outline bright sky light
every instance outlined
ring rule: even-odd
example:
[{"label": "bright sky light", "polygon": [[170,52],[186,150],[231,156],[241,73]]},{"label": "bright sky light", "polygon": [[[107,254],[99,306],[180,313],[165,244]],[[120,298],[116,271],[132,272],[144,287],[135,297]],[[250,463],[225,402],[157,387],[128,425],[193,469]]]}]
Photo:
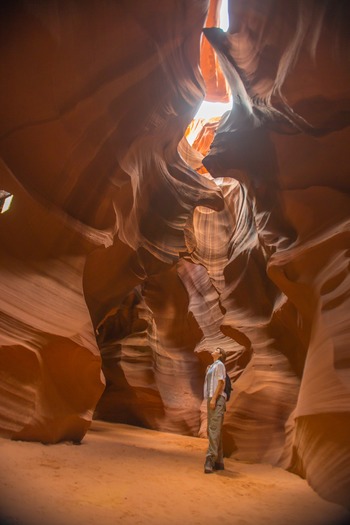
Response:
[{"label": "bright sky light", "polygon": [[222,3],[220,11],[220,28],[224,30],[226,32],[229,26],[228,15],[228,0],[222,0]]},{"label": "bright sky light", "polygon": [[[194,118],[203,118],[208,119],[214,117],[218,117],[222,115],[226,111],[231,109],[232,104],[231,102],[225,103],[216,103],[204,101],[203,102]],[[222,0],[222,3],[220,11],[220,28],[227,31],[229,25],[228,18],[228,0]]]},{"label": "bright sky light", "polygon": [[232,106],[231,102],[225,103],[216,103],[205,101],[204,100],[199,109],[194,117],[195,119],[200,118],[210,119],[210,118],[222,116],[225,111],[230,110]]}]

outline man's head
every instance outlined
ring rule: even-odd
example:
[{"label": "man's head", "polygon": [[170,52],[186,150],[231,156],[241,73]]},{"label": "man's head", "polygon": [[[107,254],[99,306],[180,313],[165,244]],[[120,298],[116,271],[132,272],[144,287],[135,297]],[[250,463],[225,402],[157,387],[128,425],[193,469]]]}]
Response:
[{"label": "man's head", "polygon": [[220,355],[219,359],[224,363],[225,363],[227,355],[225,351],[225,350],[221,349],[223,348],[218,347],[217,350],[220,351]]}]

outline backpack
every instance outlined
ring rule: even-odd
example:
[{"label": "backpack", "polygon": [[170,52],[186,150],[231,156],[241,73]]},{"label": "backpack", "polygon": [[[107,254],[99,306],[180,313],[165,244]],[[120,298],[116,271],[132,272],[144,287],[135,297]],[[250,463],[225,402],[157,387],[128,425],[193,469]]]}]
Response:
[{"label": "backpack", "polygon": [[225,382],[224,391],[226,395],[226,400],[229,401],[232,389],[231,381],[229,376],[226,372]]}]

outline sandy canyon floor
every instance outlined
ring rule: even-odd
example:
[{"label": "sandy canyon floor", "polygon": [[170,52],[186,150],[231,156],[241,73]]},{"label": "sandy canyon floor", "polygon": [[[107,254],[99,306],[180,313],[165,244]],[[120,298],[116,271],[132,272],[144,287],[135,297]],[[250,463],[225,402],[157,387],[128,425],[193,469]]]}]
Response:
[{"label": "sandy canyon floor", "polygon": [[266,465],[242,463],[226,458],[226,470],[208,475],[203,474],[203,464],[207,441],[202,439],[157,432],[123,425],[94,421],[82,444],[76,445],[67,442],[49,446],[38,443],[19,442],[0,439],[0,458],[1,470],[0,485],[1,525],[109,525],[120,523],[127,525],[207,525],[217,523],[221,525],[328,525],[350,523],[350,514],[340,506],[323,500],[300,478],[281,469]]}]

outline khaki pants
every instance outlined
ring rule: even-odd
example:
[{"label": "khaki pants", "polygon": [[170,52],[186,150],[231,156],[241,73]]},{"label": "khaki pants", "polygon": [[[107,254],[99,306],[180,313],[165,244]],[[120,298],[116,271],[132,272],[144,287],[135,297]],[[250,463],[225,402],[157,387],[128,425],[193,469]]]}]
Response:
[{"label": "khaki pants", "polygon": [[210,402],[211,398],[208,399],[207,407],[208,411],[208,424],[207,428],[209,443],[207,452],[206,457],[210,457],[213,466],[215,462],[223,463],[222,429],[224,419],[224,415],[226,408],[226,402],[224,396],[219,396],[216,405],[214,409],[210,409]]}]

